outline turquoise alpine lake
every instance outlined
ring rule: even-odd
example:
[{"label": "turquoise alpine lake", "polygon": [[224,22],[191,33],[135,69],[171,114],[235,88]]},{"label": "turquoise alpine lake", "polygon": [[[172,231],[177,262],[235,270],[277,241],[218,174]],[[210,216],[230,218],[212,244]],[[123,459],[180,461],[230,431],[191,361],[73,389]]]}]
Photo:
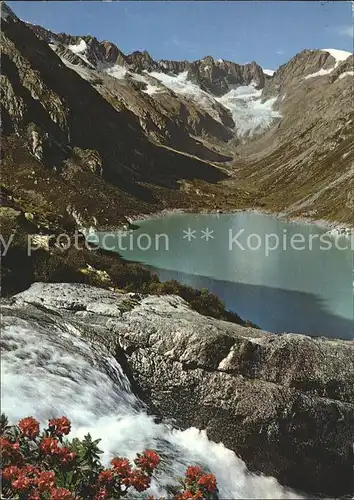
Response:
[{"label": "turquoise alpine lake", "polygon": [[205,288],[219,296],[228,309],[253,322],[263,329],[276,333],[291,332],[336,338],[353,339],[353,236],[339,236],[327,233],[325,228],[313,224],[290,222],[272,216],[251,212],[238,212],[234,214],[186,214],[174,213],[161,217],[136,222],[138,229],[116,233],[97,233],[100,246],[108,250],[115,251],[128,260],[142,263],[158,275],[162,281],[174,279],[199,289]]}]

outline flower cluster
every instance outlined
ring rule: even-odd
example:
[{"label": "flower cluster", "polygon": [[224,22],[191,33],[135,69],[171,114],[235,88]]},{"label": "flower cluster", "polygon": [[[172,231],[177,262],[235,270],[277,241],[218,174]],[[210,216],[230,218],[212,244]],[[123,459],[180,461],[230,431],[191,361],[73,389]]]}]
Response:
[{"label": "flower cluster", "polygon": [[1,436],[0,439],[0,449],[3,459],[7,459],[12,460],[20,459],[20,446],[18,442],[13,442],[6,438]]},{"label": "flower cluster", "polygon": [[177,500],[198,499],[207,499],[214,498],[217,490],[216,477],[212,474],[205,474],[199,466],[189,466],[185,474],[185,478],[182,483],[184,491],[177,496]]},{"label": "flower cluster", "polygon": [[154,471],[157,466],[158,466],[160,462],[160,458],[157,454],[157,453],[151,450],[145,450],[145,451],[142,455],[138,454],[138,457],[134,460],[135,464],[145,471]]},{"label": "flower cluster", "polygon": [[39,448],[43,453],[52,457],[57,457],[61,464],[65,464],[72,461],[76,459],[76,453],[72,451],[69,447],[64,446],[60,446],[60,445],[57,439],[49,437],[45,437],[40,441]]},{"label": "flower cluster", "polygon": [[33,416],[21,419],[16,427],[8,427],[6,418],[2,416],[1,420],[2,434],[0,438],[0,450],[2,457],[2,464],[3,489],[12,498],[18,498],[32,500],[39,500],[46,498],[61,500],[67,500],[75,498],[70,490],[56,485],[56,469],[62,469],[66,464],[75,460],[76,454],[69,446],[65,446],[57,439],[70,432],[70,421],[65,417],[56,420],[56,426],[49,424],[49,428],[40,435],[40,424]]},{"label": "flower cluster", "polygon": [[20,430],[22,436],[26,437],[30,439],[35,439],[39,434],[40,429],[38,421],[32,417],[28,417],[19,421],[18,426]]},{"label": "flower cluster", "polygon": [[[39,422],[33,417],[22,418],[16,426],[8,426],[6,417],[2,415],[0,419],[0,442],[1,464],[3,483],[2,488],[4,497],[19,500],[99,500],[117,499],[126,495],[129,489],[144,493],[150,486],[152,477],[161,460],[154,450],[146,450],[131,463],[125,458],[115,457],[108,468],[104,468],[99,458],[100,451],[97,445],[99,440],[93,441],[89,434],[82,440],[76,439],[63,441],[70,432],[71,424],[67,417],[54,418],[48,421],[48,428],[41,433]],[[192,466],[187,469],[185,477],[181,482],[182,491],[175,491],[175,500],[196,499],[216,499],[217,488],[215,477],[211,474],[204,473],[201,468]]]},{"label": "flower cluster", "polygon": [[109,497],[110,493],[117,492],[117,485],[119,485],[121,494],[125,493],[130,486],[139,492],[143,492],[149,488],[151,481],[151,477],[155,469],[160,462],[160,458],[155,451],[150,450],[146,450],[143,454],[139,454],[134,461],[136,467],[133,470],[129,461],[124,458],[116,457],[111,460],[111,468],[101,471],[98,476],[98,482],[101,487],[94,500],[100,500]]},{"label": "flower cluster", "polygon": [[62,417],[49,420],[49,429],[51,433],[51,435],[59,437],[61,437],[64,435],[68,435],[70,432],[71,428],[71,424],[68,418],[64,416],[62,416]]},{"label": "flower cluster", "polygon": [[11,485],[10,490],[15,494],[21,495],[21,498],[28,498],[28,500],[40,500],[43,498],[47,498],[46,494],[50,494],[51,499],[57,499],[68,500],[74,498],[69,490],[55,487],[55,473],[52,471],[43,471],[39,468],[31,465],[27,465],[20,467],[13,465],[6,467],[4,467],[2,473],[4,481]]}]

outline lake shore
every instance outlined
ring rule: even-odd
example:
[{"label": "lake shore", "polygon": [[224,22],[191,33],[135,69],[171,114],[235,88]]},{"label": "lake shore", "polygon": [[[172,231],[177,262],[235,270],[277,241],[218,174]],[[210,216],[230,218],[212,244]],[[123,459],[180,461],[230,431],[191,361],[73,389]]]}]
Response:
[{"label": "lake shore", "polygon": [[227,215],[242,212],[256,213],[258,214],[276,218],[291,223],[298,223],[302,224],[315,225],[329,231],[334,231],[340,233],[346,231],[351,231],[354,235],[354,224],[353,226],[336,221],[331,221],[323,219],[317,219],[304,216],[293,216],[289,215],[285,212],[276,212],[269,210],[249,207],[251,208],[242,208],[229,211],[207,210],[202,210],[196,211],[192,209],[180,209],[176,208],[166,209],[148,214],[145,213],[133,215],[126,218],[130,222],[135,222],[145,220],[149,220],[158,218],[173,214],[189,214],[193,213],[204,214],[212,214]]}]

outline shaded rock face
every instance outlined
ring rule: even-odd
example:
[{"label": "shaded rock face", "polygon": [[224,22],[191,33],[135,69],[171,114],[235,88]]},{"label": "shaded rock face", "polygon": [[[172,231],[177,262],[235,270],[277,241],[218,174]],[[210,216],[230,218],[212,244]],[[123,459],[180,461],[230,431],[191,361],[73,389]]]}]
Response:
[{"label": "shaded rock face", "polygon": [[338,340],[329,340],[293,334],[277,335],[205,317],[191,310],[184,300],[175,296],[144,296],[115,293],[82,285],[36,283],[28,290],[14,297],[13,304],[23,309],[30,304],[54,310],[59,313],[58,321],[69,321],[74,325],[80,324],[80,330],[89,338],[104,344],[114,353],[128,375],[135,390],[147,401],[154,412],[173,421],[182,428],[193,426],[206,430],[210,439],[221,441],[239,455],[251,469],[275,476],[283,483],[308,492],[336,496],[353,493],[354,485],[352,444],[354,440],[354,343]]}]

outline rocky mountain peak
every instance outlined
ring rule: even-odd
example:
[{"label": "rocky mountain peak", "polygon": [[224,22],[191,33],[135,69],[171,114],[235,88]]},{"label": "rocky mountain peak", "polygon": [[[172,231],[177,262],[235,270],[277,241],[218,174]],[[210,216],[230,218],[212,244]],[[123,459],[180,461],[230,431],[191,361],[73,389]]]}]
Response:
[{"label": "rocky mountain peak", "polygon": [[161,60],[158,64],[160,71],[165,71],[177,74],[187,71],[187,79],[197,84],[204,90],[217,96],[221,96],[238,86],[243,86],[252,84],[259,89],[263,88],[265,83],[265,77],[262,68],[255,62],[253,62],[243,65],[221,59],[215,60],[212,56],[208,55],[202,59],[193,61],[179,61]]},{"label": "rocky mountain peak", "polygon": [[350,53],[333,49],[321,50],[310,50],[306,49],[297,54],[285,64],[279,67],[272,79],[268,81],[263,94],[264,98],[282,94],[288,89],[298,85],[301,80],[305,80],[320,76],[331,75],[340,66],[350,60]]},{"label": "rocky mountain peak", "polygon": [[255,62],[250,63],[243,65],[221,59],[216,60],[209,56],[195,62],[191,69],[193,74],[190,75],[191,79],[195,79],[201,86],[205,90],[219,96],[228,92],[233,88],[240,86],[245,86],[251,84],[260,89],[264,87],[265,80],[262,68]]},{"label": "rocky mountain peak", "polygon": [[133,71],[141,72],[142,70],[151,71],[158,69],[158,66],[149,53],[145,50],[143,51],[135,51],[127,56],[126,61]]},{"label": "rocky mountain peak", "polygon": [[[99,41],[94,37],[89,35],[83,36],[73,36],[63,33],[55,34],[41,27],[27,24],[35,33],[49,43],[54,41],[63,45],[86,60],[95,67],[110,64],[116,64],[138,73],[144,71],[170,73],[176,75],[187,72],[187,79],[200,86],[204,90],[216,96],[221,96],[238,86],[253,85],[258,89],[263,89],[265,82],[265,76],[261,67],[255,61],[242,65],[222,59],[215,59],[210,55],[196,61],[185,61],[165,60],[155,61],[147,51],[135,51],[127,55],[122,52],[114,43],[107,41]],[[71,62],[75,63],[72,57]]]}]

